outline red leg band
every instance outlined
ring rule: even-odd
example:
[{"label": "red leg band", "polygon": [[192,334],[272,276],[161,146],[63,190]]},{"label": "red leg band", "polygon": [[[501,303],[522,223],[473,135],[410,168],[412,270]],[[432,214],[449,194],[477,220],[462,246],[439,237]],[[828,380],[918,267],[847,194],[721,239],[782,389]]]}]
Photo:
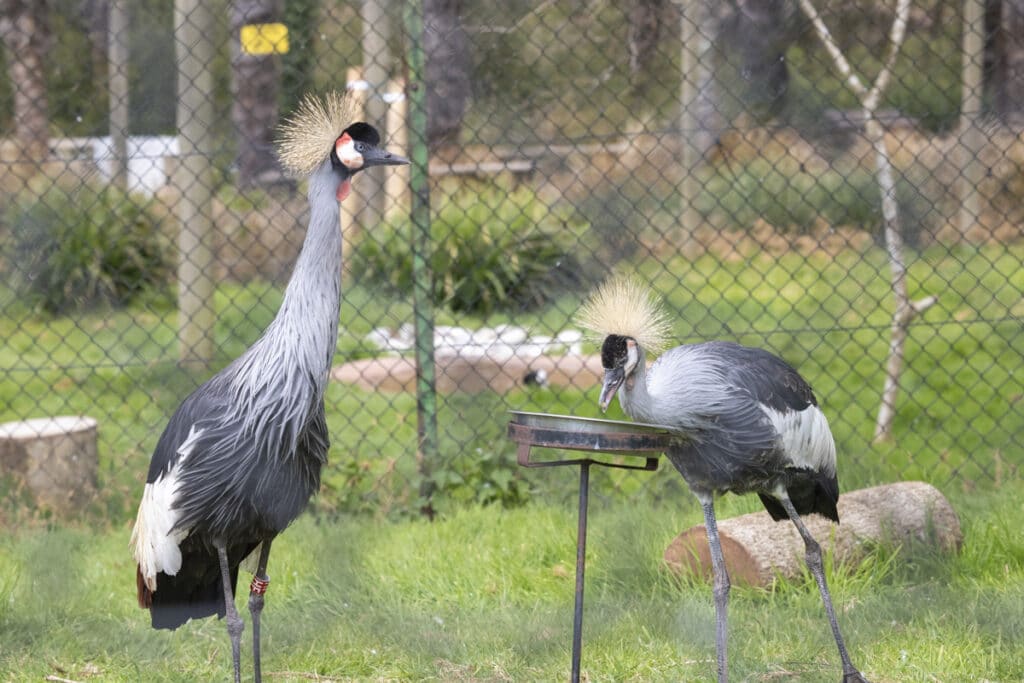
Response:
[{"label": "red leg band", "polygon": [[261,579],[255,576],[254,576],[250,585],[250,592],[258,595],[262,595],[266,592],[270,582],[269,577],[265,579]]}]

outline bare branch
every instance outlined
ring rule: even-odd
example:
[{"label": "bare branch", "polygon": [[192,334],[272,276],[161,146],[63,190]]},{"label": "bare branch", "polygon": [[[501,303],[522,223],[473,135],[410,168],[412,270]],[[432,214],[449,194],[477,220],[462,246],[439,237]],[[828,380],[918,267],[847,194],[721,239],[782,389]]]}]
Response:
[{"label": "bare branch", "polygon": [[911,302],[911,307],[915,314],[921,314],[936,303],[938,300],[937,296],[931,295],[921,299]]},{"label": "bare branch", "polygon": [[910,0],[897,0],[896,12],[890,31],[890,40],[889,51],[883,66],[878,74],[870,91],[863,100],[864,108],[874,111],[877,107],[881,94],[886,90],[896,58],[903,43],[909,15]]},{"label": "bare branch", "polygon": [[801,8],[811,21],[821,41],[833,59],[840,73],[854,92],[861,98],[865,97],[867,90],[858,76],[852,69],[818,12],[810,0],[799,0]]}]

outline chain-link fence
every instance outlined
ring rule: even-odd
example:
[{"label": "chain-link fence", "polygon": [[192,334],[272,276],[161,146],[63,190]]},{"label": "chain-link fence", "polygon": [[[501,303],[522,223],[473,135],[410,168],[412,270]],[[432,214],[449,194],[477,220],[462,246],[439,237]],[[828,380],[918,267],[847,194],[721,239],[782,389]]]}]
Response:
[{"label": "chain-link fence", "polygon": [[[900,2],[593,0],[494,3],[477,0],[358,1],[6,0],[0,4],[5,78],[0,79],[0,244],[0,416],[3,422],[82,414],[98,421],[98,508],[124,515],[137,498],[153,446],[171,413],[191,390],[256,340],[275,315],[309,220],[304,187],[283,174],[273,153],[274,129],[306,93],[346,87],[395,152],[429,146],[430,242],[424,254],[410,216],[409,170],[366,171],[342,206],[346,269],[336,365],[326,399],[332,447],[318,505],[325,510],[401,513],[473,502],[517,503],[573,489],[553,474],[521,471],[505,432],[509,409],[596,416],[600,363],[573,319],[586,294],[612,273],[632,273],[664,298],[679,343],[724,338],[771,349],[795,366],[812,384],[836,434],[843,488],[904,477],[981,488],[1018,476],[1024,455],[1024,334],[1024,5],[1018,0]],[[661,495],[679,486],[676,476],[605,475],[600,494]],[[408,123],[409,55],[419,49],[425,57],[426,129]],[[21,458],[5,457],[3,492],[15,508],[36,498]],[[424,337],[431,329],[436,394],[425,390]],[[429,268],[425,302],[412,302],[417,257]],[[421,11],[425,29],[420,41],[406,31]]]}]

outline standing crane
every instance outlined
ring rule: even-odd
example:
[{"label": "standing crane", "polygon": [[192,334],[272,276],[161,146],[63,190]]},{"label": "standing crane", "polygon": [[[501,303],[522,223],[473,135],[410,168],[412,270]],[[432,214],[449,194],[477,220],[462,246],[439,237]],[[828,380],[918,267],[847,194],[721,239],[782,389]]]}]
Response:
[{"label": "standing crane", "polygon": [[173,630],[191,619],[226,615],[236,683],[240,682],[240,641],[244,624],[233,603],[240,563],[249,556],[256,557],[256,571],[250,587],[249,606],[252,620],[255,681],[260,681],[260,617],[269,580],[266,571],[272,540],[298,516],[318,487],[329,444],[323,397],[337,340],[341,287],[341,247],[339,203],[349,195],[353,175],[370,166],[407,164],[408,160],[383,150],[378,132],[365,122],[352,123],[354,108],[347,97],[332,93],[324,99],[308,96],[281,129],[278,153],[285,168],[294,175],[308,178],[309,226],[279,311],[262,336],[247,351],[189,395],[172,416],[153,453],[131,540],[136,567],[139,606],[149,609],[153,628]]},{"label": "standing crane", "polygon": [[719,683],[727,681],[727,606],[730,583],[718,534],[713,503],[715,494],[756,492],[773,520],[791,519],[802,537],[806,551],[806,562],[817,583],[842,662],[844,683],[868,683],[852,664],[839,629],[823,569],[821,548],[800,517],[815,512],[838,523],[837,503],[839,495],[834,441],[827,420],[807,382],[786,362],[764,350],[718,341],[678,346],[662,353],[648,370],[646,352],[656,353],[665,347],[670,327],[664,311],[648,289],[634,280],[619,277],[609,281],[599,288],[580,311],[579,323],[603,339],[601,353],[604,376],[598,404],[604,412],[617,392],[622,410],[633,419],[676,428],[688,438],[665,453],[702,505],[712,562],[716,625],[717,674]]}]

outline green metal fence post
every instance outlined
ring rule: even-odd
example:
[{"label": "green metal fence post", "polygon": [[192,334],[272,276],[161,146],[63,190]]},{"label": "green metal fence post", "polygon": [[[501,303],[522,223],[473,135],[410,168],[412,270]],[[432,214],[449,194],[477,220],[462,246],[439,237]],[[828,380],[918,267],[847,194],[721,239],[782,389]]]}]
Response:
[{"label": "green metal fence post", "polygon": [[430,475],[438,457],[437,412],[434,355],[434,321],[432,301],[432,274],[429,269],[428,258],[432,248],[430,233],[430,213],[425,85],[422,81],[424,62],[422,46],[423,10],[421,0],[404,2],[404,22],[406,31],[408,75],[407,79],[408,125],[410,146],[411,238],[413,261],[413,290],[415,341],[415,353],[417,372],[418,466],[422,478],[420,486],[421,512],[428,517],[433,517],[432,497],[434,486]]}]

